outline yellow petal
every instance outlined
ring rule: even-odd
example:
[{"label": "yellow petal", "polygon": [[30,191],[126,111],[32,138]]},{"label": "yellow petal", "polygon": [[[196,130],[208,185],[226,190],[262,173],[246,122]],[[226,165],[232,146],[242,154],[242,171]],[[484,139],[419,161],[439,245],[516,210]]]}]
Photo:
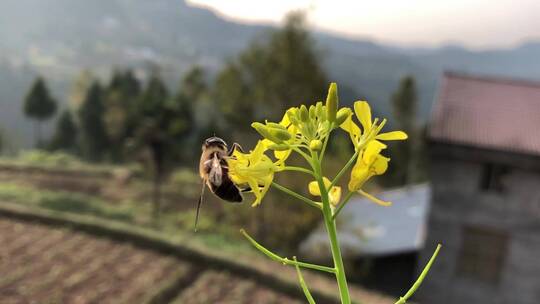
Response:
[{"label": "yellow petal", "polygon": [[[258,194],[260,195],[256,196],[256,200],[252,203],[252,207],[254,207],[260,205],[264,196],[265,196],[270,186],[270,183],[266,182],[265,182],[262,188],[263,189],[258,189],[260,190]],[[271,179],[273,179],[272,177]]]},{"label": "yellow petal", "polygon": [[339,204],[341,197],[341,187],[337,186],[333,186],[329,193],[329,199],[331,204],[335,206]]},{"label": "yellow petal", "polygon": [[353,192],[356,191],[362,187],[362,186],[365,182],[370,176],[369,167],[365,165],[361,158],[358,158],[356,163],[351,172],[351,175],[350,180],[348,184],[348,189]]},{"label": "yellow petal", "polygon": [[375,161],[376,156],[384,149],[386,148],[386,145],[385,145],[378,141],[374,140],[369,142],[362,156],[362,160],[366,165],[370,165],[373,161]]},{"label": "yellow petal", "polygon": [[368,132],[371,128],[372,124],[371,111],[369,104],[365,101],[357,101],[354,103],[354,107],[355,113],[361,124],[364,130],[364,133]]},{"label": "yellow petal", "polygon": [[263,139],[260,144],[264,146],[265,150],[269,148],[268,147],[271,145],[274,145],[275,143],[268,139]]},{"label": "yellow petal", "polygon": [[253,163],[257,163],[262,157],[267,148],[266,143],[260,140],[257,143],[257,144],[252,152],[250,152],[251,156],[251,160]]},{"label": "yellow petal", "polygon": [[274,155],[278,161],[277,160],[276,165],[280,166],[284,165],[285,160],[289,157],[292,151],[290,148],[289,150],[281,151],[274,151]]},{"label": "yellow petal", "polygon": [[387,207],[392,205],[392,202],[385,201],[381,200],[370,194],[362,190],[359,190],[358,192],[373,202],[381,206]]},{"label": "yellow petal", "polygon": [[323,182],[326,188],[330,187],[331,183],[331,182],[328,178],[324,177],[323,178]]},{"label": "yellow petal", "polygon": [[[313,181],[308,184],[309,193],[312,195],[316,196],[320,196],[321,194],[319,186],[317,181]],[[324,177],[323,178],[323,182],[326,188],[330,187],[331,183],[331,182],[328,178]]]},{"label": "yellow petal", "polygon": [[345,120],[340,126],[340,128],[341,128],[350,134],[351,136],[360,137],[361,133],[360,128],[354,123],[352,119],[352,115],[349,115]]},{"label": "yellow petal", "polygon": [[321,195],[319,186],[317,181],[313,181],[308,184],[309,193],[314,196],[319,196]]},{"label": "yellow petal", "polygon": [[390,159],[382,156],[380,155],[378,155],[373,163],[371,167],[373,172],[377,175],[381,175],[381,174],[385,173],[388,167],[388,163]]},{"label": "yellow petal", "polygon": [[287,112],[293,108],[290,108],[290,109],[286,111],[282,118],[282,120],[278,123],[281,125],[285,127],[288,127],[290,124],[290,122]]},{"label": "yellow petal", "polygon": [[404,140],[408,138],[407,134],[405,132],[401,131],[395,131],[391,132],[383,133],[377,135],[375,138],[379,140]]}]

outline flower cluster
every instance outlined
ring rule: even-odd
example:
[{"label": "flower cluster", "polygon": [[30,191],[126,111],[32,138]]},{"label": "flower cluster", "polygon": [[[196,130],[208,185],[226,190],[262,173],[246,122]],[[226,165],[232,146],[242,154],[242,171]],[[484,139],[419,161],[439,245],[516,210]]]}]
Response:
[{"label": "flower cluster", "polygon": [[[408,136],[402,131],[382,133],[386,120],[372,119],[371,110],[366,101],[355,101],[352,109],[347,107],[339,108],[337,86],[334,82],[330,87],[325,104],[319,102],[308,107],[304,105],[289,108],[279,122],[255,122],[251,126],[263,137],[251,151],[246,153],[236,150],[228,160],[229,174],[234,183],[248,185],[255,197],[254,206],[259,205],[270,187],[272,186],[318,209],[322,212],[334,263],[332,267],[301,262],[296,259],[283,258],[267,249],[252,238],[242,229],[243,234],[252,245],[270,258],[283,264],[295,266],[300,285],[309,303],[315,303],[300,271],[300,267],[327,272],[335,275],[340,294],[341,303],[350,304],[351,298],[348,289],[344,265],[337,236],[336,218],[353,194],[357,193],[382,206],[387,206],[392,203],[382,201],[362,189],[364,185],[371,177],[385,173],[390,159],[381,154],[387,146],[382,141],[405,140]],[[322,162],[331,132],[340,130],[348,133],[355,152],[347,163],[332,180],[323,175]],[[275,173],[282,171],[296,171],[308,174],[315,180],[308,183],[309,194],[321,200],[316,201],[274,182]],[[422,281],[438,253],[440,246],[438,246],[433,256],[412,288],[395,303],[405,303],[414,293]],[[287,160],[293,152],[303,157],[309,166],[301,167],[286,165]],[[337,185],[341,177],[350,170],[350,176],[347,187],[347,193],[342,199],[342,188]],[[273,151],[272,158],[267,151]]]},{"label": "flower cluster", "polygon": [[[348,187],[348,191],[366,194],[361,189],[365,182],[373,176],[382,174],[387,170],[389,159],[380,154],[387,146],[380,141],[397,140],[403,140],[408,137],[403,131],[380,133],[387,120],[372,119],[370,106],[364,101],[355,101],[353,110],[347,107],[339,108],[338,103],[337,84],[331,83],[325,105],[321,101],[308,107],[304,105],[289,108],[279,122],[253,122],[252,127],[263,137],[252,151],[245,153],[236,150],[228,161],[230,176],[235,183],[249,185],[255,197],[254,206],[259,205],[272,183],[275,173],[287,169],[285,162],[293,151],[298,153],[309,161],[315,155],[323,156],[331,131],[341,128],[348,133],[355,150],[353,157],[354,165],[351,171]],[[325,178],[325,187],[330,196],[332,205],[337,206],[341,197],[341,188],[332,184],[329,180]],[[309,186],[309,192],[315,196],[320,196],[320,191],[316,182],[311,182]],[[269,150],[273,151],[273,160],[265,152]],[[355,117],[359,121],[360,127],[355,121]]]}]

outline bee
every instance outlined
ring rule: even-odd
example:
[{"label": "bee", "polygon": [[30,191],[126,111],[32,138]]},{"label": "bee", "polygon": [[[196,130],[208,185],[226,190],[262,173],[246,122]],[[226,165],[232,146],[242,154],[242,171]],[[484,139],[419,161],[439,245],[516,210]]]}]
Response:
[{"label": "bee", "polygon": [[199,171],[202,182],[202,187],[200,197],[197,206],[195,225],[195,231],[197,230],[197,226],[200,208],[203,198],[206,186],[218,197],[226,201],[236,203],[241,203],[243,198],[241,193],[246,191],[246,189],[242,190],[231,180],[228,174],[228,167],[226,159],[231,156],[235,149],[243,151],[240,145],[235,142],[228,151],[228,145],[223,139],[214,136],[204,140],[202,147],[202,152],[199,165]]}]

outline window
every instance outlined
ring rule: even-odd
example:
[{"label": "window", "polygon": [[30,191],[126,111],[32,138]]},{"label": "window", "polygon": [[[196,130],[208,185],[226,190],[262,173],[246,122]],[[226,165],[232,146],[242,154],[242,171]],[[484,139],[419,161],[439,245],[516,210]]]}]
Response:
[{"label": "window", "polygon": [[503,192],[504,190],[502,179],[503,175],[507,173],[509,170],[506,166],[490,163],[488,163],[483,166],[482,171],[480,185],[480,189],[484,191]]},{"label": "window", "polygon": [[494,284],[499,281],[501,272],[503,268],[507,251],[508,235],[502,231],[498,231],[485,228],[471,227],[465,227],[463,231],[461,247],[458,257],[457,270],[458,275],[477,279],[485,282]]}]

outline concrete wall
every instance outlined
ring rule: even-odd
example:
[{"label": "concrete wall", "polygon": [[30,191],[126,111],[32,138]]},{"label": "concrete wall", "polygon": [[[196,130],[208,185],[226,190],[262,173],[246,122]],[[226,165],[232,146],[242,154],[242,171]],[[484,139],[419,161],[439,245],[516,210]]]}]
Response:
[{"label": "concrete wall", "polygon": [[[474,159],[468,155],[466,149],[454,154],[451,147],[445,147],[446,153],[432,153],[431,171],[432,185],[432,196],[427,235],[426,246],[419,261],[419,270],[425,265],[437,243],[443,243],[443,248],[428,277],[422,286],[416,298],[421,304],[535,304],[540,303],[540,171],[534,166],[522,166],[513,167],[507,154],[504,162],[510,166],[510,171],[501,178],[505,189],[502,193],[482,191],[479,187],[482,173],[482,154],[486,153],[486,159],[493,161],[493,155],[489,156],[489,152],[476,153]],[[463,234],[464,226],[477,226],[501,231],[508,234],[507,252],[500,279],[497,283],[490,283],[461,275],[456,271]]]}]

